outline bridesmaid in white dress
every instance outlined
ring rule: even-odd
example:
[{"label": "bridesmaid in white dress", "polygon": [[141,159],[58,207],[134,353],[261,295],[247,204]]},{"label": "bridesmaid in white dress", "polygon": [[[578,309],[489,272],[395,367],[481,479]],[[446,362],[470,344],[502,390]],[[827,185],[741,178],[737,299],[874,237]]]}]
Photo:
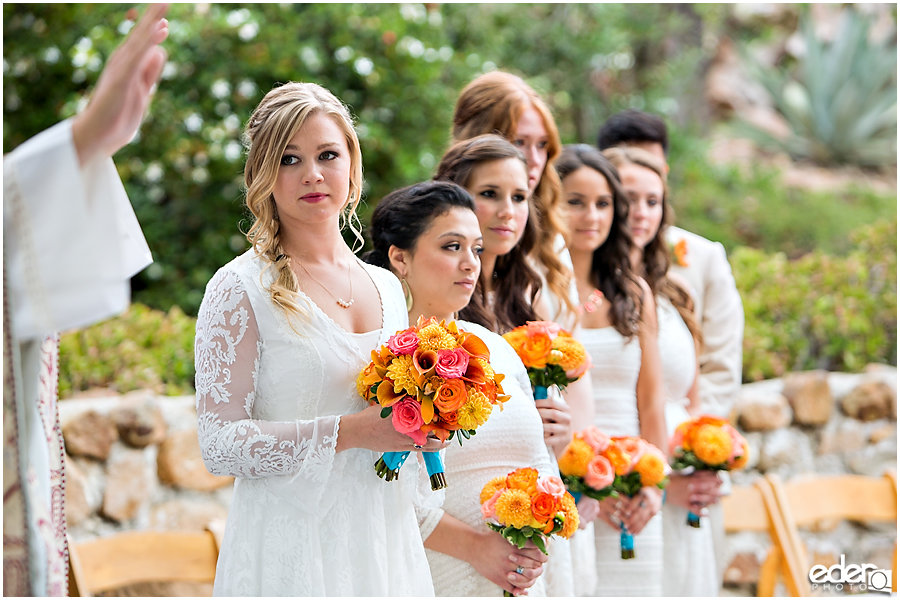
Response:
[{"label": "bridesmaid in white dress", "polygon": [[[390,486],[377,477],[372,466],[381,452],[414,450],[414,442],[381,417],[378,406],[367,408],[354,383],[374,348],[408,323],[399,284],[389,272],[359,262],[340,235],[341,221],[356,210],[362,186],[361,155],[349,112],[330,92],[314,84],[289,83],[268,92],[246,125],[250,148],[245,169],[246,203],[256,219],[247,236],[254,247],[219,270],[208,284],[197,322],[195,353],[199,441],[206,466],[214,474],[236,476],[234,492],[218,563],[214,593],[229,596],[431,596],[433,591],[415,510],[417,481],[428,481],[423,469],[417,474],[418,461],[408,461],[398,483]],[[438,440],[428,440],[425,450],[444,447]]]},{"label": "bridesmaid in white dress", "polygon": [[[565,147],[556,165],[562,181],[570,230],[570,249],[580,298],[584,307],[582,340],[591,355],[596,427],[610,435],[641,436],[664,451],[667,447],[664,417],[662,375],[656,338],[657,330],[655,302],[647,284],[632,273],[628,257],[633,245],[627,229],[628,204],[615,169],[596,149],[583,144]],[[663,550],[661,509],[662,492],[655,488],[644,488],[633,498],[610,498],[599,503],[599,522],[595,522],[596,564],[598,583],[595,596],[658,596],[663,594]],[[620,550],[620,528],[623,524],[634,535],[635,559],[622,560]]]},{"label": "bridesmaid in white dress", "polygon": [[[461,313],[462,317],[475,321],[499,334],[527,322],[540,319],[538,291],[547,289],[541,273],[548,273],[532,258],[540,241],[534,197],[529,198],[528,163],[520,150],[498,135],[486,134],[459,141],[446,151],[437,169],[435,179],[446,179],[466,188],[475,200],[476,212],[484,237],[484,250],[482,256],[482,273],[470,303]],[[536,401],[544,424],[544,437],[555,466],[555,452],[563,450],[571,435],[571,421],[584,422],[594,418],[588,375],[568,387],[565,402],[556,389],[550,388],[548,398]],[[548,595],[571,596],[577,593],[593,591],[593,581],[589,590],[576,588],[573,573],[571,545],[579,543],[577,535],[569,540],[558,540],[546,569]],[[543,298],[556,297],[548,291]],[[584,546],[586,552],[592,548],[592,543]],[[593,563],[593,554],[587,557]]]},{"label": "bridesmaid in white dress", "polygon": [[[533,596],[546,596],[543,564],[548,558],[532,545],[519,550],[485,525],[481,512],[480,493],[486,483],[517,468],[533,467],[543,476],[558,475],[543,441],[541,420],[533,400],[530,384],[521,360],[502,337],[475,323],[457,320],[460,327],[480,337],[489,348],[492,369],[505,375],[502,386],[511,399],[494,409],[488,421],[462,446],[452,441],[444,454],[448,486],[443,509],[420,509],[421,529],[437,596],[499,596],[505,591]],[[370,228],[374,249],[365,256],[366,261],[389,268],[400,278],[407,297],[410,322],[417,322],[420,316],[449,320],[468,303],[479,275],[483,239],[471,197],[464,189],[450,182],[427,182],[394,191],[381,200],[374,211]],[[551,555],[559,547],[555,539],[549,548]]]},{"label": "bridesmaid in white dress", "polygon": [[[659,325],[659,343],[667,399],[666,418],[669,437],[679,424],[700,413],[697,350],[703,336],[695,320],[689,282],[668,270],[670,261],[665,234],[671,215],[668,205],[665,166],[654,156],[638,148],[612,148],[603,152],[618,169],[624,189],[630,200],[629,227],[636,245],[631,258],[633,269],[646,280],[656,296]],[[716,596],[718,591],[712,528],[708,518],[703,515],[699,530],[686,525],[688,510],[702,516],[707,505],[718,501],[720,481],[714,472],[700,471],[687,475],[673,474],[668,488],[664,516],[665,579],[668,596]]]}]

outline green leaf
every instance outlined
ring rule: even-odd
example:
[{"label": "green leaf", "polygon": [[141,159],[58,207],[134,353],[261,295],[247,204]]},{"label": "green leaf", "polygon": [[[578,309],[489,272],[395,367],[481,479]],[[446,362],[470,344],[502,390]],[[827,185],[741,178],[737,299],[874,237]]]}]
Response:
[{"label": "green leaf", "polygon": [[537,534],[531,538],[532,542],[536,545],[539,550],[546,555],[548,554],[544,540],[543,535]]},{"label": "green leaf", "polygon": [[392,408],[393,407],[389,406],[387,407],[383,407],[380,414],[381,418],[388,418],[392,413]]}]

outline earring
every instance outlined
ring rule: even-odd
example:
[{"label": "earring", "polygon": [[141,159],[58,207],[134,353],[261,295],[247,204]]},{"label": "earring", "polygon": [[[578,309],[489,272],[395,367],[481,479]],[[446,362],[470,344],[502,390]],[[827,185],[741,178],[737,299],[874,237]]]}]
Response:
[{"label": "earring", "polygon": [[406,303],[407,312],[411,311],[413,304],[413,298],[411,290],[408,283],[404,277],[401,281],[401,286],[403,290]]}]

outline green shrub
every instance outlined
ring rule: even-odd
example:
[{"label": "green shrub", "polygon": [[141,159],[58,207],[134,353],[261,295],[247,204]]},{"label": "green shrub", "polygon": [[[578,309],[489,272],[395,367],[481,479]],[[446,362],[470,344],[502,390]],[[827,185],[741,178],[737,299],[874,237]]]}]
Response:
[{"label": "green shrub", "polygon": [[167,313],[139,304],[132,304],[127,313],[88,328],[63,335],[60,344],[60,366],[59,389],[60,397],[66,397],[77,391],[95,387],[110,387],[122,393],[136,389],[151,389],[169,395],[189,394],[193,392],[195,319],[186,315],[177,305]]},{"label": "green shrub", "polygon": [[742,296],[746,320],[744,340],[743,377],[746,382],[779,376],[788,371],[818,368],[841,371],[857,371],[870,362],[897,363],[897,223],[895,219],[862,228],[853,234],[854,249],[845,257],[835,257],[816,251],[790,262],[783,253],[768,255],[761,251],[743,247],[732,253],[731,260],[738,288]]}]

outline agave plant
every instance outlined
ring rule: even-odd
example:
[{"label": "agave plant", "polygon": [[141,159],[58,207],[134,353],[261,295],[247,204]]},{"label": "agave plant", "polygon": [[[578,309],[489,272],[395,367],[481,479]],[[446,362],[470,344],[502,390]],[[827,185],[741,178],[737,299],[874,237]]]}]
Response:
[{"label": "agave plant", "polygon": [[785,69],[767,68],[752,60],[745,61],[749,71],[772,95],[775,107],[790,125],[791,132],[788,136],[779,138],[746,122],[739,129],[765,145],[787,151],[793,158],[808,158],[820,164],[852,164],[871,167],[897,163],[897,56],[896,35],[876,43],[870,40],[871,19],[852,9],[845,9],[842,15],[839,30],[833,41],[825,42],[816,36],[812,21],[807,14],[800,22],[806,46],[806,54],[799,59],[792,72]]}]

